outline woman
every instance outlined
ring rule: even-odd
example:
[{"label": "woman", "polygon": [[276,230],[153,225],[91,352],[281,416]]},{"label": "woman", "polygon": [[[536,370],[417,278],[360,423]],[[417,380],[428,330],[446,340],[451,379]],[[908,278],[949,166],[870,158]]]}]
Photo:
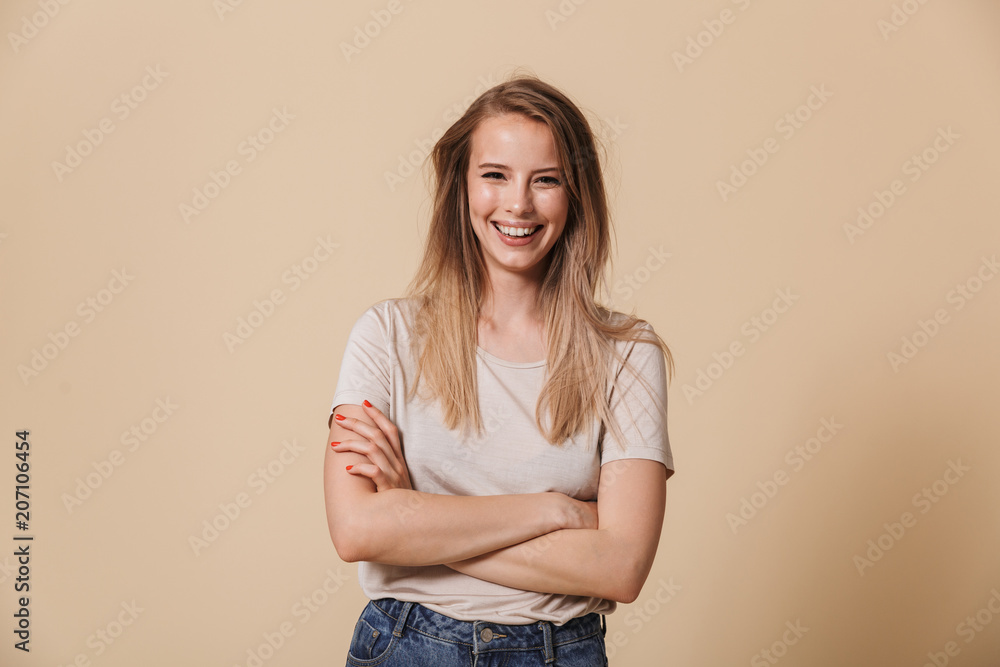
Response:
[{"label": "woman", "polygon": [[519,77],[488,90],[438,141],[431,154],[436,178],[434,204],[424,258],[406,298],[381,301],[363,314],[351,330],[333,402],[325,470],[326,505],[331,537],[341,559],[358,562],[362,588],[371,601],[357,622],[348,657],[348,665],[558,665],[606,665],[603,615],[637,598],[651,567],[662,527],[666,480],[674,471],[666,427],[666,364],[673,366],[669,350],[647,322],[599,306],[594,299],[599,284],[605,288],[610,229],[605,190],[593,134],[583,114],[563,93],[534,77]]}]

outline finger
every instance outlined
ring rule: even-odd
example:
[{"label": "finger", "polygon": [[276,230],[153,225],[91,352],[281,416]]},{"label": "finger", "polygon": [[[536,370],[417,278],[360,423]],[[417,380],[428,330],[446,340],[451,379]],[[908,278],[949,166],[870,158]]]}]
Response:
[{"label": "finger", "polygon": [[386,458],[382,450],[369,440],[356,440],[352,439],[331,443],[331,447],[338,453],[346,452],[350,451],[365,456],[370,462],[384,472],[393,473],[389,476],[393,479],[399,479],[399,474],[393,468],[390,461]]},{"label": "finger", "polygon": [[396,450],[388,440],[382,430],[376,425],[360,419],[337,414],[334,418],[337,418],[340,425],[353,431],[359,435],[371,441],[384,450],[387,459],[402,459],[401,455],[397,454]]},{"label": "finger", "polygon": [[386,474],[393,472],[393,482],[405,488],[412,488],[401,445],[397,428],[382,412],[365,400],[366,405],[362,405],[363,410],[367,413],[373,422],[354,418],[345,418],[339,414],[338,422],[346,425],[359,435],[363,436],[375,444],[381,449],[388,464],[379,463]]},{"label": "finger", "polygon": [[364,399],[362,406],[366,413],[371,416],[373,420],[385,436],[389,445],[401,463],[405,461],[397,428],[393,422],[380,410]]},{"label": "finger", "polygon": [[399,439],[398,430],[394,423],[380,410],[365,399],[362,404],[363,410],[372,417],[375,423],[386,436],[390,445],[400,460],[404,460],[401,444]]},{"label": "finger", "polygon": [[377,490],[383,490],[387,488],[394,488],[380,468],[373,464],[353,464],[345,467],[348,474],[370,478],[376,484]]}]

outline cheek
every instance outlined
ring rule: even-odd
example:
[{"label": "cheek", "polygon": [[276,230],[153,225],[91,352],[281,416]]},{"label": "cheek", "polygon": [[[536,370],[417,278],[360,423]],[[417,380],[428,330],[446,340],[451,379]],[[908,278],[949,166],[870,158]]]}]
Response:
[{"label": "cheek", "polygon": [[475,215],[483,215],[490,212],[495,206],[494,197],[490,188],[481,186],[469,185],[468,192],[470,211]]},{"label": "cheek", "polygon": [[565,222],[568,215],[569,206],[568,199],[565,195],[554,195],[545,200],[545,209],[550,220]]}]

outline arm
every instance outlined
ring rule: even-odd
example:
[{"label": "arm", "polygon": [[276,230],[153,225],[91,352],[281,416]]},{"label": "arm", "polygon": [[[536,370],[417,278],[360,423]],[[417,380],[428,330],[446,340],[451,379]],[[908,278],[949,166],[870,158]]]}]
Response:
[{"label": "arm", "polygon": [[[408,479],[392,473],[391,480],[375,475],[376,465],[383,471],[392,469],[391,459],[403,460],[396,427],[376,408],[344,404],[335,409],[347,418],[342,421],[332,420],[328,442],[342,442],[337,448],[327,445],[324,472],[324,484],[328,523],[332,540],[340,557],[347,562],[362,560],[389,564],[413,566],[441,564],[470,558],[544,535],[560,528],[594,525],[595,517],[586,504],[559,493],[485,496],[455,496],[423,493],[410,489]],[[347,465],[357,466],[353,473],[346,470]],[[371,469],[372,479],[363,475]]]},{"label": "arm", "polygon": [[602,465],[598,496],[599,527],[595,530],[564,529],[474,558],[447,564],[451,568],[474,577],[511,587],[541,592],[596,597],[629,603],[637,598],[651,568],[658,544],[664,515],[666,468],[659,462],[640,459],[626,459]]}]

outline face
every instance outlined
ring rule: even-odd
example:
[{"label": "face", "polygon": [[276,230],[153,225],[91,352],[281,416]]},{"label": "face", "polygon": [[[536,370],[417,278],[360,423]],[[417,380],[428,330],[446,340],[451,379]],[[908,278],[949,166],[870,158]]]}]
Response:
[{"label": "face", "polygon": [[520,115],[510,114],[483,120],[472,134],[470,162],[467,177],[469,207],[473,229],[480,243],[488,272],[493,277],[506,271],[541,281],[548,264],[550,251],[564,231],[569,208],[568,196],[554,139],[546,124]]}]

